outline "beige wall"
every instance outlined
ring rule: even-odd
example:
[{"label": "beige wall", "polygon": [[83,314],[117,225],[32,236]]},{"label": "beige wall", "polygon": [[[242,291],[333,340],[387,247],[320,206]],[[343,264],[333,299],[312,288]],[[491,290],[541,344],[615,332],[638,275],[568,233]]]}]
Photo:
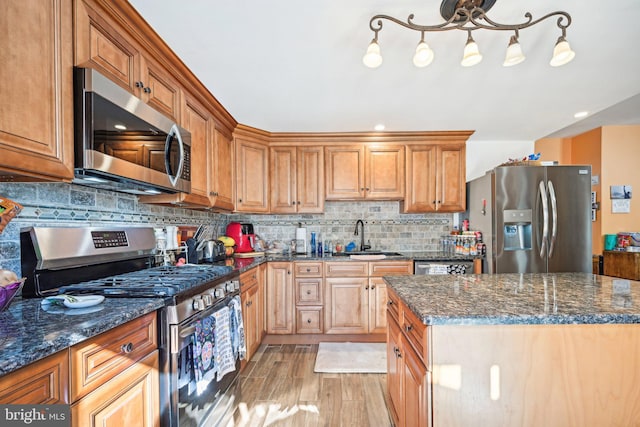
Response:
[{"label": "beige wall", "polygon": [[592,190],[597,192],[597,200],[600,204],[600,209],[597,213],[597,220],[592,223],[593,247],[593,254],[602,254],[604,234],[615,234],[622,231],[640,231],[640,208],[639,195],[631,199],[631,213],[611,213],[610,185],[631,185],[636,192],[640,192],[640,170],[634,163],[640,156],[640,126],[634,126],[607,126],[589,131],[571,138],[551,138],[535,141],[535,151],[542,153],[541,160],[558,160],[560,164],[590,164],[592,168],[592,176],[599,177],[599,184],[592,186]]}]

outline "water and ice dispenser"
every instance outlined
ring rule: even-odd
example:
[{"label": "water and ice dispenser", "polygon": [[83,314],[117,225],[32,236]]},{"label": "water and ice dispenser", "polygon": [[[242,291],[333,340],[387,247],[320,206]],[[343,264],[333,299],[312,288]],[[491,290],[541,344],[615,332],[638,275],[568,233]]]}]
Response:
[{"label": "water and ice dispenser", "polygon": [[531,209],[522,209],[518,210],[503,210],[504,230],[504,251],[529,250],[531,249],[532,236],[532,213]]}]

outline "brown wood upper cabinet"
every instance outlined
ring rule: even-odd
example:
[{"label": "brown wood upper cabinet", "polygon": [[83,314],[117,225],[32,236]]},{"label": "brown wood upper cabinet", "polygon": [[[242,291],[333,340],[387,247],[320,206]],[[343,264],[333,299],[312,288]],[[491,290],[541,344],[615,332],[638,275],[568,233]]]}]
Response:
[{"label": "brown wood upper cabinet", "polygon": [[466,174],[465,143],[458,144],[428,145],[406,145],[406,196],[401,210],[405,213],[440,212],[460,212],[466,209]]},{"label": "brown wood upper cabinet", "polygon": [[[123,27],[103,11],[96,1],[84,0],[75,0],[75,65],[97,69],[111,79],[158,110],[177,121],[180,117],[180,101],[181,91],[180,86],[173,77],[137,44]],[[106,4],[104,7],[113,7]]]},{"label": "brown wood upper cabinet", "polygon": [[0,90],[3,100],[0,105],[0,180],[59,180],[70,181],[73,177],[73,98],[72,75],[73,54],[72,31],[72,0],[51,1],[29,0],[3,0],[0,23],[4,35],[0,38],[0,49],[5,59],[0,70]]},{"label": "brown wood upper cabinet", "polygon": [[324,208],[324,151],[322,146],[311,146],[307,147],[270,147],[270,159],[271,173],[270,186],[271,190],[270,199],[272,213],[322,213]]},{"label": "brown wood upper cabinet", "polygon": [[358,144],[351,145],[329,146],[325,147],[326,169],[325,173],[326,181],[326,200],[351,200],[358,199],[387,200],[402,199],[404,195],[404,177],[405,157],[403,145],[378,144],[374,145]]},{"label": "brown wood upper cabinet", "polygon": [[269,211],[269,183],[268,179],[269,175],[269,149],[267,145],[257,141],[236,136],[236,211],[241,212],[266,213]]}]

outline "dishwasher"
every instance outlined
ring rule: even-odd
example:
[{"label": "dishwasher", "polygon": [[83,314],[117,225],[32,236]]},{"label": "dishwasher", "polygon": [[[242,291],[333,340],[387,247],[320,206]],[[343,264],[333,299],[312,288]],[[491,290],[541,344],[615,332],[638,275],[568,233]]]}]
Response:
[{"label": "dishwasher", "polygon": [[442,260],[432,261],[424,260],[426,261],[414,260],[414,275],[436,275],[449,274],[453,275],[462,274],[473,274],[473,260]]}]

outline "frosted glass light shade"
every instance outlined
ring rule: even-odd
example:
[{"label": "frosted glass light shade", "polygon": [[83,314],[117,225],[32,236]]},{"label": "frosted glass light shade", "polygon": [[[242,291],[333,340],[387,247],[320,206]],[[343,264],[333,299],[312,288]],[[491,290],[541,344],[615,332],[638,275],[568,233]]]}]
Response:
[{"label": "frosted glass light shade", "polygon": [[416,48],[416,50],[413,58],[413,62],[415,66],[420,68],[428,66],[432,62],[434,58],[434,53],[432,49],[428,45],[428,44],[423,41],[421,41]]},{"label": "frosted glass light shade", "polygon": [[380,53],[380,48],[377,42],[375,40],[370,43],[364,56],[363,61],[364,65],[370,68],[375,68],[379,67],[382,63],[382,57]]},{"label": "frosted glass light shade", "polygon": [[525,56],[523,55],[521,47],[517,39],[513,38],[512,39],[507,49],[505,60],[503,66],[507,67],[508,66],[512,66],[520,63],[525,60]]},{"label": "frosted glass light shade", "polygon": [[467,67],[475,65],[482,61],[482,55],[480,54],[478,46],[473,39],[470,39],[465,46],[463,56],[461,63],[462,66]]},{"label": "frosted glass light shade", "polygon": [[575,56],[575,52],[571,50],[569,43],[561,36],[556,44],[553,52],[553,56],[550,62],[551,66],[555,67],[564,65],[571,61]]}]

